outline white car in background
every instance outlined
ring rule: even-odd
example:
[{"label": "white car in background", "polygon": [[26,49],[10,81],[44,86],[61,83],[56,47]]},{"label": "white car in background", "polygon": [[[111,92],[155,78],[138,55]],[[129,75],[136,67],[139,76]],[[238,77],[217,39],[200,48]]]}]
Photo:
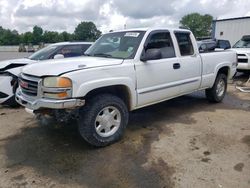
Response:
[{"label": "white car in background", "polygon": [[45,60],[52,59],[58,59],[62,58],[75,57],[79,56],[84,55],[84,52],[93,44],[90,42],[60,42],[62,43],[58,43],[52,44],[36,52],[30,56],[26,58],[1,61],[0,64],[0,104],[12,106],[16,106],[17,104],[14,95],[16,90],[18,86],[18,77],[21,72],[21,70],[25,65],[38,62]]},{"label": "white car in background", "polygon": [[245,35],[247,36],[243,36],[241,40],[240,40],[234,45],[232,49],[237,52],[238,61],[237,72],[250,72],[250,35]]}]

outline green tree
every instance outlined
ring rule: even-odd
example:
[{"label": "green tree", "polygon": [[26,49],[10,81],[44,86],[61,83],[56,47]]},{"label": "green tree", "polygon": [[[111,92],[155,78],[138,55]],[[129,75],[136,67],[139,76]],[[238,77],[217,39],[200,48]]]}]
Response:
[{"label": "green tree", "polygon": [[100,37],[101,33],[101,31],[99,31],[96,27],[96,25],[92,22],[82,22],[75,28],[74,35],[75,40],[84,41],[94,41]]},{"label": "green tree", "polygon": [[68,33],[65,31],[61,33],[60,34],[60,38],[64,41],[72,41],[73,39],[73,38],[72,34]]},{"label": "green tree", "polygon": [[45,31],[43,35],[44,42],[47,43],[51,43],[62,42],[63,40],[62,36],[57,32],[51,31]]},{"label": "green tree", "polygon": [[31,32],[27,32],[21,35],[21,39],[22,43],[29,44],[29,43],[33,43],[33,33]]},{"label": "green tree", "polygon": [[211,34],[211,26],[213,18],[212,16],[208,14],[202,15],[198,13],[193,13],[191,14],[185,15],[180,21],[181,26],[184,27],[188,28],[192,31],[196,38],[197,37],[210,36]]},{"label": "green tree", "polygon": [[40,44],[38,43],[42,42],[43,38],[42,39],[43,35],[43,29],[41,27],[35,26],[33,28],[33,43],[36,44]]}]

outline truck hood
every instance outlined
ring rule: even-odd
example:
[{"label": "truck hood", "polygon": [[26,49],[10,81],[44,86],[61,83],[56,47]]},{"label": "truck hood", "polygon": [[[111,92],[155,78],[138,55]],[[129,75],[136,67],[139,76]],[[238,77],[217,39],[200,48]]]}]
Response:
[{"label": "truck hood", "polygon": [[37,62],[32,60],[31,60],[27,58],[24,58],[20,59],[14,59],[10,60],[0,61],[0,71],[4,71],[9,69],[18,67],[26,65],[33,62]]},{"label": "truck hood", "polygon": [[28,65],[24,67],[22,71],[23,73],[31,75],[40,77],[45,76],[57,76],[63,74],[67,72],[75,71],[79,70],[106,66],[117,65],[122,64],[123,60],[121,59],[106,58],[98,57],[87,57],[86,56],[82,57],[68,58],[63,59],[51,60],[47,60],[40,63]]},{"label": "truck hood", "polygon": [[243,53],[241,54],[246,54],[246,53],[250,54],[250,48],[232,48],[231,50],[235,51],[236,53],[240,54]]}]

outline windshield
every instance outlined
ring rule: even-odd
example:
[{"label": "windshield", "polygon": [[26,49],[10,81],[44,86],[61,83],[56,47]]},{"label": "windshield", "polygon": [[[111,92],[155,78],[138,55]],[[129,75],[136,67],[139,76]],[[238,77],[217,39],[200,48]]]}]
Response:
[{"label": "windshield", "polygon": [[56,50],[58,47],[59,46],[51,45],[49,46],[48,46],[36,52],[29,57],[29,59],[34,60],[45,60],[49,58]]},{"label": "windshield", "polygon": [[98,39],[96,43],[91,46],[85,53],[85,55],[90,56],[96,56],[109,58],[128,59],[133,59],[135,55],[141,41],[145,33],[146,32],[140,31],[129,31],[125,32],[121,32],[109,33],[104,35],[99,39]]},{"label": "windshield", "polygon": [[241,40],[237,42],[233,47],[234,48],[250,48],[250,40]]}]

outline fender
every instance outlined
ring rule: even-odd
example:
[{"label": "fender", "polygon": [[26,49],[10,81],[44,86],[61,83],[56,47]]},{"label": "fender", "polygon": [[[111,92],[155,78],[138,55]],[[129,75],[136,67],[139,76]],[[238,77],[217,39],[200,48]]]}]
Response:
[{"label": "fender", "polygon": [[87,95],[90,91],[100,88],[104,87],[121,85],[126,87],[128,90],[130,96],[131,102],[130,100],[131,108],[132,109],[134,109],[136,107],[137,99],[136,91],[136,87],[132,79],[125,77],[116,77],[114,78],[110,78],[94,80],[92,81],[86,82],[80,85],[79,89],[78,89],[73,97],[83,97]]},{"label": "fender", "polygon": [[212,78],[212,82],[210,83],[212,83],[211,87],[212,87],[216,79],[218,73],[221,68],[226,67],[228,68],[228,78],[230,75],[232,63],[227,61],[220,63],[215,67],[214,76]]},{"label": "fender", "polygon": [[18,77],[22,70],[23,66],[22,66],[20,67],[19,67],[11,69],[4,71],[9,73],[10,73],[10,74],[15,76]]}]

